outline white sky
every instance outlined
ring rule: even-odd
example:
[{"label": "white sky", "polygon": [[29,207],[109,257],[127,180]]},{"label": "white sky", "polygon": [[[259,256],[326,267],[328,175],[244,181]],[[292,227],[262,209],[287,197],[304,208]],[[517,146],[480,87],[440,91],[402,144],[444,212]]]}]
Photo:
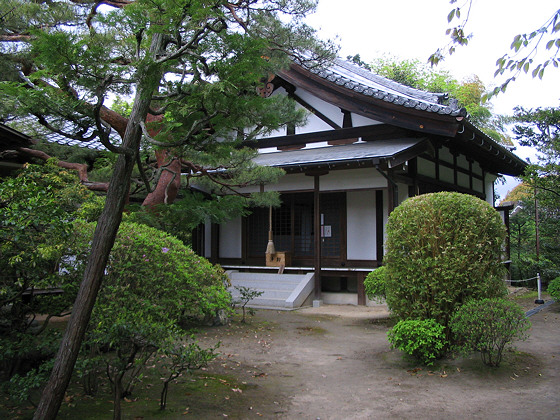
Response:
[{"label": "white sky", "polygon": [[[449,43],[444,31],[451,25],[447,23],[447,15],[453,7],[447,0],[320,0],[316,14],[308,16],[307,23],[319,30],[320,38],[336,38],[341,48],[339,54],[343,59],[348,55],[360,54],[363,61],[370,62],[377,57],[389,54],[402,59],[417,59],[425,63],[431,54]],[[474,35],[467,47],[457,47],[457,51],[438,66],[448,71],[459,80],[474,74],[480,78],[488,88],[498,85],[500,79],[494,79],[495,63],[498,58],[510,52],[509,47],[516,34],[530,32],[542,26],[560,6],[558,0],[473,0],[473,5],[465,31]],[[502,114],[511,114],[514,107],[520,105],[526,108],[560,106],[560,69],[549,66],[545,72],[543,80],[532,79],[530,75],[524,75],[508,87],[507,92],[492,99],[493,111]],[[509,178],[507,185],[496,187],[499,196],[503,196],[519,182]],[[524,158],[531,156],[533,151],[518,147],[515,153]],[[460,8],[465,0],[458,0],[457,4]],[[466,15],[467,9],[462,7],[462,17]]]}]

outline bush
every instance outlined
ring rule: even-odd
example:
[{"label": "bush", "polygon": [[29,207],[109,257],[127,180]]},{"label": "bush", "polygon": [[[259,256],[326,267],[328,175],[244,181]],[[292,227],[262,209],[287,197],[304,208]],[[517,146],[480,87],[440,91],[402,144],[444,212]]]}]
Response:
[{"label": "bush", "polygon": [[499,214],[487,203],[473,196],[457,193],[444,192],[413,197],[405,201],[391,213],[388,223],[385,263],[386,269],[386,299],[389,307],[399,319],[433,319],[446,327],[455,309],[468,299],[488,297],[500,297],[505,295],[506,290],[503,280],[504,268],[501,262],[501,253],[506,231]]},{"label": "bush", "polygon": [[[56,160],[52,159],[44,165],[27,164],[16,178],[8,177],[0,180],[0,372],[3,380],[13,378],[8,390],[10,395],[19,398],[26,398],[28,391],[40,381],[39,374],[45,375],[44,363],[53,357],[58,347],[59,330],[48,327],[52,318],[66,315],[73,302],[80,283],[66,282],[58,276],[57,265],[64,251],[64,243],[72,236],[71,221],[77,218],[82,207],[87,205],[95,198],[79,181],[75,173],[58,168]],[[31,294],[36,289],[54,293]]]},{"label": "bush", "polygon": [[382,302],[386,296],[386,267],[382,266],[369,273],[364,281],[364,286],[366,294],[368,298],[374,300],[378,303]]},{"label": "bush", "polygon": [[[84,343],[82,357],[86,359],[101,357],[114,394],[115,412],[120,412],[120,400],[131,393],[141,374],[141,370],[153,355],[162,354],[176,355],[177,342],[184,338],[185,332],[179,326],[188,318],[203,318],[209,315],[216,316],[219,311],[231,308],[231,297],[226,287],[228,281],[224,271],[196,254],[179,240],[159,230],[143,225],[123,222],[120,227],[106,267],[106,271],[91,318]],[[94,223],[76,222],[76,237],[69,246],[68,255],[73,257],[64,259],[62,268],[65,275],[74,278],[81,278],[86,264],[91,239],[95,227]],[[198,346],[194,343],[187,357],[195,358]],[[201,354],[208,354],[206,350],[200,349]],[[81,376],[88,376],[87,368]],[[107,353],[108,348],[116,352]]]},{"label": "bush", "polygon": [[526,339],[526,332],[530,327],[530,323],[519,305],[513,302],[502,299],[484,299],[471,301],[459,308],[452,318],[450,324],[450,328],[456,338],[457,343],[456,347],[462,354],[469,354],[480,350],[483,362],[490,366],[499,366],[503,356],[503,352],[507,345],[516,339]]},{"label": "bush", "polygon": [[[192,317],[201,317],[217,315],[218,311],[231,307],[231,296],[227,290],[229,281],[223,269],[213,265],[206,259],[197,255],[178,239],[154,228],[139,224],[122,222],[110,255],[98,303],[102,302],[104,294],[113,294],[116,287],[128,292],[125,304],[133,309],[136,305],[145,310],[153,310],[154,317],[164,313],[178,323]],[[95,227],[95,223],[76,222],[76,234],[66,253],[73,257],[64,259],[61,268],[66,275],[80,280],[89,254],[89,246]],[[151,306],[145,302],[152,302]]]},{"label": "bush", "polygon": [[392,344],[392,348],[396,348],[413,357],[422,363],[429,366],[433,364],[434,360],[442,356],[447,345],[447,341],[444,333],[445,327],[432,319],[427,319],[423,320],[401,320],[387,333],[389,342]]},{"label": "bush", "polygon": [[557,277],[549,283],[548,288],[547,286],[547,291],[556,302],[560,302],[560,277]]}]

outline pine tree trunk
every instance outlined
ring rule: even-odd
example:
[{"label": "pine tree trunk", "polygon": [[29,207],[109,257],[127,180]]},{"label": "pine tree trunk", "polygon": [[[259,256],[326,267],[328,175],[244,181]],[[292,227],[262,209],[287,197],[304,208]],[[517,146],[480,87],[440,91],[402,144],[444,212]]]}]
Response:
[{"label": "pine tree trunk", "polygon": [[[105,267],[119,227],[125,203],[128,195],[130,179],[141,137],[140,122],[145,120],[149,109],[151,95],[156,88],[161,78],[161,69],[154,64],[148,64],[142,73],[138,76],[137,89],[132,111],[123,140],[123,146],[128,152],[119,156],[112,175],[107,194],[106,203],[94,234],[91,251],[80,288],[74,304],[72,313],[59,349],[50,378],[44,390],[34,416],[34,420],[51,420],[55,419],[71,377],[74,367],[100,286]],[[163,35],[155,34],[152,38],[149,57],[155,57],[163,45]]]}]

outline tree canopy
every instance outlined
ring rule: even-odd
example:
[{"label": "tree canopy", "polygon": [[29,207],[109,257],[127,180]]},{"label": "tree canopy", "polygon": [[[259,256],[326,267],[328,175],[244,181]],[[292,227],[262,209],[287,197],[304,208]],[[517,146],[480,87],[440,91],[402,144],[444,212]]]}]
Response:
[{"label": "tree canopy", "polygon": [[[317,6],[314,0],[248,0],[231,2],[226,0],[88,0],[37,2],[26,0],[8,0],[1,4],[0,54],[2,80],[0,84],[1,112],[7,118],[30,118],[57,134],[79,141],[98,139],[109,151],[118,154],[107,190],[107,198],[92,241],[91,252],[74,308],[49,381],[34,417],[44,419],[54,418],[62,400],[93,307],[130,187],[130,177],[136,165],[148,190],[153,189],[143,174],[139,151],[142,139],[159,150],[154,191],[146,199],[156,203],[171,199],[177,192],[181,172],[212,178],[221,189],[231,189],[240,184],[260,183],[261,179],[241,171],[222,176],[227,168],[252,169],[251,154],[237,148],[240,142],[277,128],[289,121],[297,124],[304,118],[289,101],[280,96],[264,99],[256,93],[268,74],[294,60],[312,66],[319,65],[332,54],[333,45],[316,41],[312,29],[302,23],[302,18]],[[128,95],[134,97],[129,116],[120,115],[104,104],[110,95]],[[260,171],[257,175],[269,180],[273,171]],[[118,133],[117,141],[108,129]]]},{"label": "tree canopy", "polygon": [[545,280],[550,280],[560,275],[560,250],[557,239],[560,234],[560,108],[548,108],[526,109],[517,107],[513,118],[515,125],[513,130],[516,139],[520,144],[533,147],[537,152],[537,160],[528,166],[523,177],[523,183],[507,195],[506,200],[520,202],[518,210],[511,219],[513,273],[523,278],[534,277],[538,271]]},{"label": "tree canopy", "polygon": [[[541,25],[530,32],[515,35],[510,46],[510,51],[497,58],[494,76],[510,74],[499,86],[484,95],[486,99],[505,91],[510,83],[515,81],[519,75],[531,73],[532,77],[542,79],[546,68],[551,65],[557,69],[560,64],[560,57],[558,57],[560,50],[560,8],[550,16],[544,18]],[[457,46],[467,46],[473,34],[466,32],[466,26],[473,11],[473,0],[467,0],[458,6],[458,0],[449,0],[453,6],[447,16],[448,23],[454,25],[446,29],[446,34],[450,39],[446,46],[439,48],[429,57],[428,62],[433,66],[444,60],[446,56],[455,53]],[[537,53],[542,50],[546,51],[544,59],[537,58]]]}]

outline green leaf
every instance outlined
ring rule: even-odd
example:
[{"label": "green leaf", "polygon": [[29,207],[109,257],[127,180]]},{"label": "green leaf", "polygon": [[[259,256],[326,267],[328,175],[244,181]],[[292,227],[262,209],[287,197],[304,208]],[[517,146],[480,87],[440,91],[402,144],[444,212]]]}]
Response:
[{"label": "green leaf", "polygon": [[452,21],[454,19],[456,11],[456,9],[452,9],[450,13],[449,13],[447,17],[448,23]]}]

